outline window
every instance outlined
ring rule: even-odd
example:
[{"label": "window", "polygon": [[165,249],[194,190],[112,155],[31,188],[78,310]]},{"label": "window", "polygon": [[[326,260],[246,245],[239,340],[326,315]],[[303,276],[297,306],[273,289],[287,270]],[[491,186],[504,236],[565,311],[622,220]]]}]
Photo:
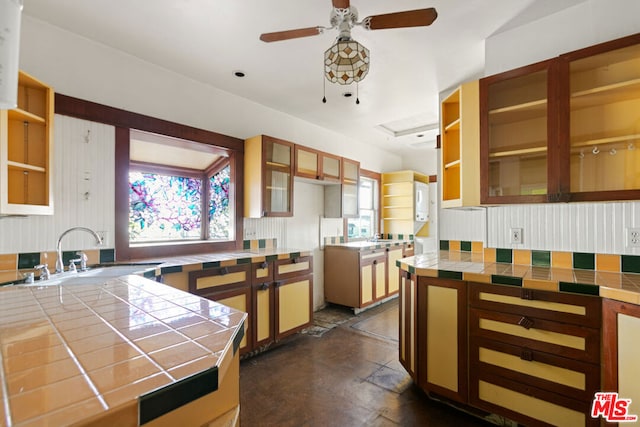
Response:
[{"label": "window", "polygon": [[356,218],[349,218],[347,221],[347,236],[349,240],[364,238],[369,238],[378,233],[378,181],[375,177],[360,176],[358,193],[359,209],[359,216]]}]

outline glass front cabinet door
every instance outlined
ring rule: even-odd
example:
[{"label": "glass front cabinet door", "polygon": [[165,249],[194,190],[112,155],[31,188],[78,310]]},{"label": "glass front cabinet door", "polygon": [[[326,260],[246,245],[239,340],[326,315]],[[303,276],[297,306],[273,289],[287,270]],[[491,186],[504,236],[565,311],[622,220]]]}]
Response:
[{"label": "glass front cabinet door", "polygon": [[561,113],[561,143],[564,139],[562,163],[560,169],[564,174],[563,181],[568,183],[563,190],[570,193],[571,201],[637,199],[640,188],[640,34],[575,51],[561,56]]},{"label": "glass front cabinet door", "polygon": [[481,202],[485,204],[547,202],[549,193],[555,193],[554,161],[553,144],[557,123],[557,95],[552,72],[557,66],[557,61],[549,60],[481,79],[480,84],[480,142],[481,164]]}]

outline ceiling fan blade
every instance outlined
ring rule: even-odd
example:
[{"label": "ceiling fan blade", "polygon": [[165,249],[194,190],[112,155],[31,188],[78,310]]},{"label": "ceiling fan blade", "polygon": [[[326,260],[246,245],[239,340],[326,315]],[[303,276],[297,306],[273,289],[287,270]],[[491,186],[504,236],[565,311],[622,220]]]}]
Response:
[{"label": "ceiling fan blade", "polygon": [[371,30],[409,27],[428,26],[438,17],[435,8],[428,8],[426,9],[422,9],[370,16],[366,18],[362,21],[365,28]]},{"label": "ceiling fan blade", "polygon": [[322,33],[322,27],[307,27],[309,28],[304,28],[268,33],[264,33],[260,35],[260,40],[267,42],[272,42],[285,40],[304,37],[313,36],[317,35]]},{"label": "ceiling fan blade", "polygon": [[332,0],[333,7],[335,8],[342,9],[346,9],[350,7],[350,0]]}]

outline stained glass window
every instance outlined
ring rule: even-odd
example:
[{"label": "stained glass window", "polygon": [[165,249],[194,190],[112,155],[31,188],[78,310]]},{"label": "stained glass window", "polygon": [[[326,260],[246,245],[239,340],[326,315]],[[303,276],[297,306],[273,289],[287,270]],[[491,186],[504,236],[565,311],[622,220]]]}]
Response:
[{"label": "stained glass window", "polygon": [[130,242],[134,243],[188,239],[201,239],[202,180],[193,178],[150,173],[135,172],[131,171],[129,175],[129,232]]},{"label": "stained glass window", "polygon": [[230,175],[230,167],[227,166],[221,170],[209,179],[209,192],[210,196],[209,211],[209,239],[228,239],[230,236],[230,216],[229,197]]}]

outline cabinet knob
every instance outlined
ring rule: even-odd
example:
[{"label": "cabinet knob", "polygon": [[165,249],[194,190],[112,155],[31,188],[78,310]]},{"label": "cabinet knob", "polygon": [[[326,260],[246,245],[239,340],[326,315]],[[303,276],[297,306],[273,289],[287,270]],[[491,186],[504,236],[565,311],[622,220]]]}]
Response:
[{"label": "cabinet knob", "polygon": [[220,269],[220,275],[225,275],[229,273],[227,272],[229,272],[227,267],[224,267]]},{"label": "cabinet knob", "polygon": [[532,319],[528,318],[525,316],[523,316],[518,322],[518,324],[528,330],[529,329],[534,326],[534,322]]},{"label": "cabinet knob", "polygon": [[265,261],[266,262],[262,262],[260,265],[260,268],[263,269],[267,269],[268,265],[269,264]]},{"label": "cabinet knob", "polygon": [[298,258],[296,257],[292,258],[291,257],[291,262],[294,264],[298,262]]},{"label": "cabinet knob", "polygon": [[275,281],[274,284],[275,287],[278,288],[282,286],[283,284],[283,282],[281,281]]},{"label": "cabinet knob", "polygon": [[268,290],[269,286],[269,284],[267,283],[262,283],[259,288],[259,290],[264,291]]},{"label": "cabinet knob", "polygon": [[531,350],[527,349],[523,349],[520,356],[521,359],[527,361],[533,361],[533,353]]},{"label": "cabinet knob", "polygon": [[521,291],[521,299],[528,300],[533,300],[535,299],[535,295],[533,290],[531,289],[527,289],[523,288]]},{"label": "cabinet knob", "polygon": [[373,262],[374,265],[378,263],[377,262],[379,261],[375,260]]}]

